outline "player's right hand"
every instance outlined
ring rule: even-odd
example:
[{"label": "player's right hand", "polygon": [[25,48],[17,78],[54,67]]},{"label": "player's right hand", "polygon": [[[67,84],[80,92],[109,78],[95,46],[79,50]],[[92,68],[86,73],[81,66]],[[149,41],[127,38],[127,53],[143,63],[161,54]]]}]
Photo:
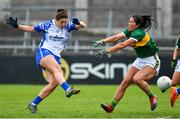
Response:
[{"label": "player's right hand", "polygon": [[6,21],[8,22],[5,22],[15,28],[18,28],[19,24],[18,26],[17,20],[17,16],[15,19],[11,17],[8,17]]},{"label": "player's right hand", "polygon": [[171,62],[171,68],[174,69],[175,69],[175,68],[177,64],[177,60],[174,60],[174,58]]},{"label": "player's right hand", "polygon": [[91,46],[96,47],[100,47],[105,45],[105,42],[102,40],[98,40],[100,41],[93,41],[93,45]]}]

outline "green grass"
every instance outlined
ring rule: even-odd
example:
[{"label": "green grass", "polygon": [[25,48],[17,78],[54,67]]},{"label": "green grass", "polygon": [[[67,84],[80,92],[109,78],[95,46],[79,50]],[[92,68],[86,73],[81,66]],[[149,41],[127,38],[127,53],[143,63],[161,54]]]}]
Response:
[{"label": "green grass", "polygon": [[178,99],[174,108],[170,108],[169,97],[169,89],[166,93],[161,93],[159,89],[155,86],[151,86],[153,91],[158,97],[158,107],[154,112],[150,111],[149,101],[147,97],[138,87],[133,85],[128,88],[126,93],[123,99],[119,103],[114,112],[110,114],[104,112],[100,107],[100,103],[107,103],[111,100],[115,90],[116,90],[117,85],[75,85],[75,87],[81,89],[81,94],[74,96],[69,99],[65,97],[63,90],[59,87],[45,100],[39,105],[38,109],[39,109],[37,114],[31,114],[26,108],[27,104],[34,98],[43,87],[43,85],[0,85],[0,118],[59,118],[116,118],[161,118],[176,117],[180,117],[180,112],[179,114],[180,106],[180,102]]}]

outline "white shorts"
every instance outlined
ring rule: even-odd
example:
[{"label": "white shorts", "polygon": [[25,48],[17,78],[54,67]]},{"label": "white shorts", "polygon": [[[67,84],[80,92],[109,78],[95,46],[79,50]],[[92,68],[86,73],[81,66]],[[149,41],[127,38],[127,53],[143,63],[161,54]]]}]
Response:
[{"label": "white shorts", "polygon": [[157,73],[156,72],[156,76],[159,72],[160,68],[160,62],[159,58],[157,54],[153,55],[155,56],[152,56],[144,58],[138,58],[133,62],[132,66],[133,66],[139,69],[139,70],[146,66],[149,66],[155,69]]},{"label": "white shorts", "polygon": [[178,72],[180,72],[180,59],[179,61],[178,59],[177,64],[175,68],[175,71]]}]

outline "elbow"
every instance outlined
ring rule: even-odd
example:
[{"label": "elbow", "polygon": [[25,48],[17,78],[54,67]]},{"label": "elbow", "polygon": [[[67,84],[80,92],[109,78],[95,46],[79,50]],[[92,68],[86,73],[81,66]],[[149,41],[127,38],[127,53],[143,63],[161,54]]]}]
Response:
[{"label": "elbow", "polygon": [[115,35],[113,39],[114,39],[113,42],[115,42],[119,40],[121,38],[117,35]]},{"label": "elbow", "polygon": [[86,25],[82,25],[81,27],[82,29],[86,27]]}]

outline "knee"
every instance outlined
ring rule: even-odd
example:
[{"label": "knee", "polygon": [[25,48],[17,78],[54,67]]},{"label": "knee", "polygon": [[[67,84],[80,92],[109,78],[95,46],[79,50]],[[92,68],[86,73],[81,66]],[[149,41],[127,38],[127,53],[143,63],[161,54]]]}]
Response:
[{"label": "knee", "polygon": [[140,77],[135,76],[133,79],[133,82],[136,84],[140,84],[141,80]]}]

